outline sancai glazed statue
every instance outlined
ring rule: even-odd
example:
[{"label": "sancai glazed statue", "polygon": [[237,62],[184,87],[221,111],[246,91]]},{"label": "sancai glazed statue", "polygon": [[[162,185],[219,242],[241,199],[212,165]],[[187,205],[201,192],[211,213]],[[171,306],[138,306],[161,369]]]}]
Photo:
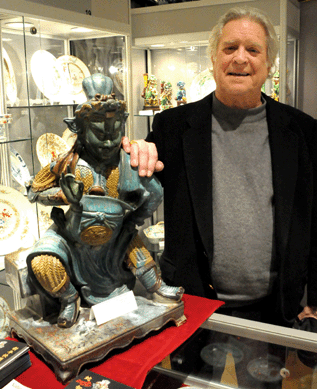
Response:
[{"label": "sancai glazed statue", "polygon": [[160,104],[161,110],[163,110],[168,109],[173,107],[172,100],[172,93],[173,95],[172,89],[172,85],[170,82],[162,81],[161,82],[161,89]]},{"label": "sancai glazed statue", "polygon": [[150,75],[150,76],[146,73],[143,75],[144,79],[144,88],[141,96],[143,97],[144,101],[144,109],[159,109],[158,93],[157,88],[157,80],[155,76],[154,75]]},{"label": "sancai glazed statue", "polygon": [[116,100],[114,94],[110,95],[112,87],[108,77],[98,74],[85,79],[83,83],[86,94],[89,98],[95,91],[105,90],[104,96],[98,93],[91,99],[77,107],[74,118],[64,120],[71,131],[77,134],[77,139],[70,151],[62,155],[45,167],[37,174],[28,190],[28,197],[31,202],[39,202],[45,205],[56,206],[70,204],[69,210],[65,213],[60,208],[54,207],[51,216],[54,223],[36,243],[27,258],[29,278],[39,293],[58,300],[61,307],[57,321],[58,327],[71,327],[77,320],[81,301],[90,306],[125,292],[133,287],[136,276],[150,294],[152,299],[164,303],[173,303],[180,300],[184,291],[181,287],[171,287],[166,285],[158,274],[155,262],[138,235],[136,225],[142,225],[145,219],[152,215],[162,199],[162,188],[156,178],[139,177],[138,172],[130,167],[130,156],[121,149],[121,139],[124,134],[124,126],[127,116],[125,102]]},{"label": "sancai glazed statue", "polygon": [[185,86],[185,82],[181,81],[180,81],[176,83],[178,88],[177,94],[175,100],[176,98],[177,104],[178,106],[187,103],[186,93]]}]

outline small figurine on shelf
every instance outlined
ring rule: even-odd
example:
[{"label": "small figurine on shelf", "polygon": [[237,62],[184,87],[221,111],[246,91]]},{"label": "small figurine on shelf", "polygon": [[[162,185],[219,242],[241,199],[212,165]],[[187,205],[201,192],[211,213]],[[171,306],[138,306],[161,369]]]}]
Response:
[{"label": "small figurine on shelf", "polygon": [[279,71],[277,70],[274,74],[272,80],[273,84],[272,88],[272,92],[271,96],[274,100],[279,101]]},{"label": "small figurine on shelf", "polygon": [[146,111],[146,109],[159,110],[158,96],[157,87],[157,80],[155,76],[153,75],[149,76],[146,72],[143,76],[144,78],[144,88],[141,96],[144,98],[144,107],[143,107]]},{"label": "small figurine on shelf", "polygon": [[178,81],[177,84],[178,89],[177,94],[175,99],[177,102],[177,106],[188,103],[187,102],[185,86],[185,82],[183,81]]},{"label": "small figurine on shelf", "polygon": [[136,276],[154,301],[168,304],[180,301],[184,290],[180,287],[170,287],[165,284],[158,273],[155,262],[139,237],[136,226],[143,224],[145,219],[150,217],[162,200],[162,187],[156,178],[139,177],[138,172],[130,167],[130,156],[121,149],[121,141],[127,116],[125,102],[116,99],[112,92],[112,81],[107,77],[96,74],[84,79],[83,86],[88,100],[77,107],[74,118],[63,119],[71,131],[77,134],[77,138],[71,150],[59,156],[36,175],[28,190],[28,197],[30,201],[52,206],[69,204],[70,208],[65,215],[62,209],[54,207],[51,216],[54,223],[36,243],[27,257],[28,273],[32,284],[43,298],[59,300],[60,310],[57,321],[59,327],[70,327],[76,322],[82,300],[89,307],[123,293],[133,288]]},{"label": "small figurine on shelf", "polygon": [[161,110],[163,110],[168,109],[173,107],[172,100],[172,85],[170,82],[162,81],[161,82],[161,91],[160,106]]}]

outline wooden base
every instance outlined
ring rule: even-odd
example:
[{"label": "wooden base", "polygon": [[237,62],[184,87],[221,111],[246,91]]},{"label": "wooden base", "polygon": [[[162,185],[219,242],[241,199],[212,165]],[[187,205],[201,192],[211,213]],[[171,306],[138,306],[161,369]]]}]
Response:
[{"label": "wooden base", "polygon": [[85,364],[102,360],[112,350],[129,345],[135,338],[139,339],[147,335],[150,331],[161,329],[168,321],[174,321],[176,325],[181,325],[186,321],[183,302],[170,305],[159,304],[140,296],[136,296],[138,309],[125,315],[98,326],[95,320],[89,321],[89,308],[81,308],[79,317],[75,325],[68,329],[59,328],[56,323],[56,317],[49,321],[44,320],[33,313],[27,308],[11,312],[9,314],[11,332],[16,334],[25,340],[27,344],[43,357],[46,362],[52,365],[55,374],[58,380],[65,384],[78,375],[80,368]]}]

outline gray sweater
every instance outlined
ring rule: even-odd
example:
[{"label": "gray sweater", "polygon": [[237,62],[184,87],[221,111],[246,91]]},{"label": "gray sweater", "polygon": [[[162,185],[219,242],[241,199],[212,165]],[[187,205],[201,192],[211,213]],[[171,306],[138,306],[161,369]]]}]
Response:
[{"label": "gray sweater", "polygon": [[265,102],[259,107],[246,110],[232,109],[224,105],[213,96],[212,137],[213,195],[214,254],[211,269],[214,286],[218,294],[218,298],[225,300],[228,306],[240,306],[248,304],[267,296],[270,292],[276,273],[274,266],[273,231],[273,193],[271,160]]}]

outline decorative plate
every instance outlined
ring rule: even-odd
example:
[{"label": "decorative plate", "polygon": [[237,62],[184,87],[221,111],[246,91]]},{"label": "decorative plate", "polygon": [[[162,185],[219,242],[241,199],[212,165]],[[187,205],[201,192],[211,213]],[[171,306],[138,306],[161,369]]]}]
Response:
[{"label": "decorative plate", "polygon": [[196,101],[201,99],[206,96],[212,92],[216,89],[216,84],[210,69],[206,69],[195,77],[190,87],[190,93],[191,101]]},{"label": "decorative plate", "polygon": [[7,124],[10,124],[12,121],[12,115],[10,114],[0,114],[0,127],[2,127]]},{"label": "decorative plate", "polygon": [[243,351],[235,345],[228,343],[212,343],[202,348],[200,355],[203,361],[207,364],[216,367],[224,367],[226,363],[226,358],[228,353],[231,353],[233,357],[236,365],[243,359],[244,355]]},{"label": "decorative plate", "polygon": [[[40,236],[41,238],[42,236],[53,223],[53,221],[51,218],[51,213],[53,206],[46,206],[39,203],[37,203],[37,208],[39,224]],[[59,206],[57,207],[63,209],[65,213],[66,213],[70,206],[66,205],[64,206]]]},{"label": "decorative plate", "polygon": [[70,149],[70,146],[66,142],[66,141],[59,136],[55,134],[51,133],[45,133],[39,137],[37,141],[36,146],[37,155],[42,167],[47,165],[59,155],[64,153]]},{"label": "decorative plate", "polygon": [[113,80],[114,84],[121,94],[123,94],[124,90],[124,70],[123,61],[120,59],[115,59],[110,68],[111,69],[113,69],[111,76]]},{"label": "decorative plate", "polygon": [[29,171],[23,159],[19,153],[11,146],[10,147],[10,152],[11,172],[13,177],[21,186],[25,187],[25,183],[27,183],[31,178]]},{"label": "decorative plate", "polygon": [[4,300],[1,296],[0,299],[0,339],[3,339],[10,335],[9,319],[8,315],[9,309],[10,311],[9,306],[5,299]]},{"label": "decorative plate", "polygon": [[73,133],[72,131],[67,128],[66,129],[62,135],[62,139],[71,147],[73,146],[77,138],[77,134]]},{"label": "decorative plate", "polygon": [[164,241],[164,222],[160,222],[155,225],[150,226],[143,231],[150,243],[155,244],[159,244],[159,242]]},{"label": "decorative plate", "polygon": [[281,369],[284,367],[280,360],[276,357],[268,355],[267,357],[262,357],[252,360],[247,366],[247,370],[251,376],[259,381],[264,382],[277,382],[283,378],[280,373]]},{"label": "decorative plate", "polygon": [[57,65],[63,81],[62,82],[63,87],[60,95],[70,95],[76,103],[81,103],[87,100],[84,92],[82,86],[82,82],[84,78],[90,76],[89,68],[78,58],[74,56],[70,55],[63,55],[57,59]]},{"label": "decorative plate", "polygon": [[38,88],[43,94],[47,98],[52,101],[59,101],[59,93],[61,89],[61,84],[62,82],[60,73],[56,64],[56,57],[48,51],[42,50],[37,50],[33,55],[31,59],[31,73],[34,80]]},{"label": "decorative plate", "polygon": [[15,104],[17,97],[17,88],[15,76],[12,64],[10,59],[5,49],[3,47],[4,74],[5,89],[8,100],[11,104]]},{"label": "decorative plate", "polygon": [[30,247],[34,242],[34,237],[33,233],[36,226],[36,219],[34,211],[31,204],[23,194],[12,188],[0,185],[0,255],[5,255],[18,250],[22,247]]}]

